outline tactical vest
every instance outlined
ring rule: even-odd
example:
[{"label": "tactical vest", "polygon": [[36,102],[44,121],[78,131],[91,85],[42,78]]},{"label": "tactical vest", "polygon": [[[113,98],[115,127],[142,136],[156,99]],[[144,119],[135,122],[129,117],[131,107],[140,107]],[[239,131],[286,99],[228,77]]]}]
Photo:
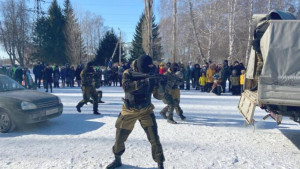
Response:
[{"label": "tactical vest", "polygon": [[151,79],[149,81],[149,86],[145,86],[138,90],[131,92],[125,93],[125,100],[127,108],[131,108],[140,109],[144,108],[150,105],[151,103],[151,99],[154,86],[154,81],[155,80]]},{"label": "tactical vest", "polygon": [[81,79],[83,87],[84,86],[91,86],[95,84],[94,75],[95,72],[91,70],[84,69],[81,74]]}]

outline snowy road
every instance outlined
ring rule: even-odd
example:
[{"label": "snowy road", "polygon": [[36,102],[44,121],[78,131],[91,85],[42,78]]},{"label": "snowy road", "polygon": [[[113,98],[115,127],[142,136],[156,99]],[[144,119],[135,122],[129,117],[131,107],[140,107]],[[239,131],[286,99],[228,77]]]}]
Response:
[{"label": "snowy road", "polygon": [[[243,117],[238,113],[237,105],[240,97],[226,96],[217,96],[196,91],[182,91],[181,106],[187,118],[186,123],[176,119],[180,124],[170,125],[157,114],[165,105],[153,98],[158,124],[158,130],[166,159],[165,168],[170,169],[209,169],[213,168],[220,169],[259,169],[263,168],[278,169],[300,169],[300,126],[289,119],[285,118],[282,125],[278,126],[270,119],[263,121],[264,112],[257,109],[255,116],[256,128],[254,133],[252,127],[243,127]],[[0,134],[0,169],[44,169],[48,168],[69,169],[102,169],[114,158],[111,149],[114,142],[115,132],[114,125],[122,104],[121,99],[124,95],[120,87],[103,87],[105,104],[98,106],[102,116],[92,116],[92,105],[83,106],[81,115],[76,112],[75,106],[82,98],[80,88],[68,89],[54,89],[55,95],[60,96],[64,105],[63,115],[58,118],[45,122],[33,125],[29,125],[12,133],[6,134]],[[156,167],[156,163],[152,160],[150,144],[138,122],[126,143],[126,151],[122,157],[124,166],[119,169],[151,169]]]}]

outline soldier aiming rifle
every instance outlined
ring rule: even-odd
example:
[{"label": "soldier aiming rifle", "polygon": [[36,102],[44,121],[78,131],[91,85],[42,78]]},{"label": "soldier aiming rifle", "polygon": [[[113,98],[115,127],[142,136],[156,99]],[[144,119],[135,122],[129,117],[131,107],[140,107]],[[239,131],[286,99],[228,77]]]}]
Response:
[{"label": "soldier aiming rifle", "polygon": [[[132,131],[137,120],[140,122],[143,128],[152,147],[152,156],[154,161],[158,163],[158,169],[164,169],[163,163],[165,160],[162,147],[158,135],[156,119],[153,111],[154,107],[151,101],[152,92],[154,97],[160,100],[163,98],[158,91],[160,85],[154,76],[150,75],[154,65],[150,56],[145,55],[139,57],[133,64],[132,68],[124,71],[122,79],[122,86],[125,93],[125,102],[122,107],[122,110],[116,122],[116,136],[115,143],[113,147],[113,152],[115,156],[115,160],[107,166],[107,169],[114,169],[122,166],[121,156],[125,151],[125,142]],[[141,73],[145,74],[147,75],[142,75]]]}]

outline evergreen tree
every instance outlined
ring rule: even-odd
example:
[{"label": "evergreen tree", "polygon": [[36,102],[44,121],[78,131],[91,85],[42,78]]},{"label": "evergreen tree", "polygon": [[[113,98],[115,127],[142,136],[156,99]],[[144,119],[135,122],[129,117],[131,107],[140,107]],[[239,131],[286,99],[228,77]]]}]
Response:
[{"label": "evergreen tree", "polygon": [[78,21],[75,16],[74,11],[70,2],[70,0],[65,0],[64,5],[64,12],[66,23],[65,22],[64,34],[66,38],[66,55],[71,64],[81,64],[85,51],[85,50],[81,36],[82,33],[81,32],[80,27],[78,23]]},{"label": "evergreen tree", "polygon": [[[140,18],[135,30],[134,39],[132,43],[132,48],[130,51],[131,58],[129,59],[136,59],[140,56],[145,54],[145,50],[144,52],[142,45],[143,39],[142,32],[143,34],[143,22],[145,18],[144,12]],[[162,49],[161,42],[161,38],[159,35],[159,27],[155,22],[155,18],[154,15],[152,20],[153,22],[152,27],[153,45],[153,60],[155,60],[160,61],[162,56]]]},{"label": "evergreen tree", "polygon": [[135,29],[134,39],[133,40],[132,45],[132,49],[130,51],[131,58],[129,59],[133,60],[131,59],[136,59],[140,56],[145,54],[145,50],[144,52],[142,45],[143,40],[142,33],[143,21],[145,17],[144,13],[143,13],[140,18],[138,23]]},{"label": "evergreen tree", "polygon": [[49,62],[48,57],[49,59],[49,54],[51,50],[49,47],[50,37],[50,26],[48,18],[44,17],[40,17],[35,24],[34,30],[34,34],[33,38],[34,46],[36,49],[36,51],[32,56],[33,59],[45,62]]},{"label": "evergreen tree", "polygon": [[61,9],[58,5],[56,0],[53,0],[48,13],[49,13],[49,20],[51,31],[51,40],[49,45],[52,50],[52,52],[50,54],[52,59],[51,59],[50,63],[64,64],[69,61],[68,60],[67,57],[65,53],[66,49],[65,48],[66,39],[64,34],[63,32],[65,24],[65,20]]},{"label": "evergreen tree", "polygon": [[[99,65],[103,66],[107,66],[107,64],[110,59],[111,58],[117,43],[118,43],[118,39],[119,40],[113,29],[111,31],[107,31],[105,34],[105,36],[101,39],[97,53],[95,59],[96,64]],[[114,63],[119,61],[119,56],[118,58],[119,51],[119,47],[118,47],[113,58],[113,61]],[[122,56],[121,57],[121,58],[123,62],[125,58],[125,54],[123,49],[121,49]]]},{"label": "evergreen tree", "polygon": [[34,32],[35,35],[34,40],[36,48],[37,48],[35,53],[33,55],[34,59],[35,59],[52,64],[55,63],[60,64],[64,64],[69,61],[68,60],[65,53],[65,43],[66,39],[64,34],[63,32],[65,24],[65,20],[60,7],[58,5],[56,0],[53,0],[53,1],[48,11],[49,16],[47,17],[43,17],[38,20],[35,27]]},{"label": "evergreen tree", "polygon": [[161,38],[159,35],[159,27],[155,22],[155,16],[153,16],[152,21],[153,19],[152,29],[153,45],[153,60],[157,61],[161,61],[163,55],[162,51]]}]

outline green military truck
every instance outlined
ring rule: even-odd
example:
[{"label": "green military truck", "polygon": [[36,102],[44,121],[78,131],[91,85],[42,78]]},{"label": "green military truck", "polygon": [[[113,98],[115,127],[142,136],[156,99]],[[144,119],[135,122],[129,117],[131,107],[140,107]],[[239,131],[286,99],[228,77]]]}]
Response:
[{"label": "green military truck", "polygon": [[258,106],[262,109],[266,110],[267,114],[264,119],[268,117],[272,117],[280,125],[283,116],[287,116],[296,122],[300,123],[300,37],[300,21],[295,18],[292,14],[279,11],[273,11],[266,15],[255,15],[253,18],[257,25],[254,32],[254,38],[251,52],[248,63],[245,79],[245,90],[242,94],[238,107],[240,112],[244,117],[247,124],[254,124],[254,119],[253,118],[256,106]]}]

